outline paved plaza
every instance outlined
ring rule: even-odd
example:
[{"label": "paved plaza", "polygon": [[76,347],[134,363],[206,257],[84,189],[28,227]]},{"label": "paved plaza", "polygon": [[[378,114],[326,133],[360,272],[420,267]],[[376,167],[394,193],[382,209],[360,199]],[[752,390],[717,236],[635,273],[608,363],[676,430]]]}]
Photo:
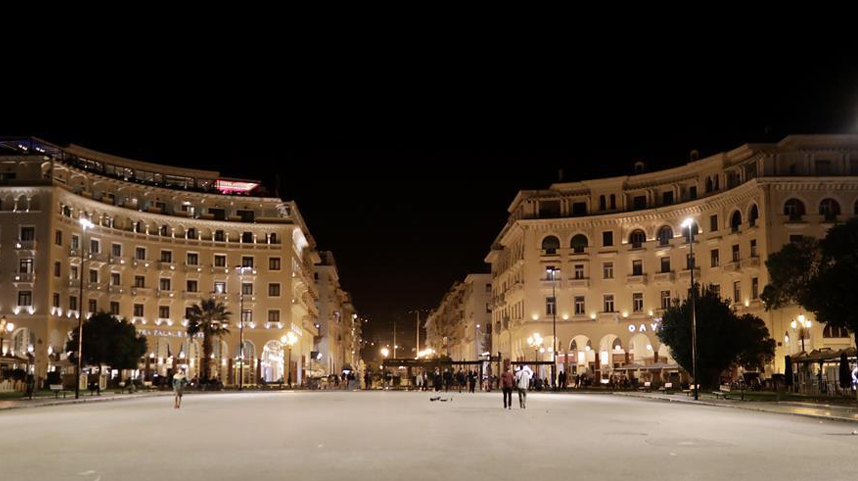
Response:
[{"label": "paved plaza", "polygon": [[804,417],[646,400],[611,395],[529,394],[528,410],[502,410],[500,393],[444,394],[451,402],[429,402],[434,393],[376,392],[299,392],[187,395],[182,410],[173,410],[168,396],[0,412],[0,476],[4,481],[23,480],[299,480],[552,480],[585,479],[612,480],[722,480],[855,479],[857,447],[856,423],[817,420]]}]

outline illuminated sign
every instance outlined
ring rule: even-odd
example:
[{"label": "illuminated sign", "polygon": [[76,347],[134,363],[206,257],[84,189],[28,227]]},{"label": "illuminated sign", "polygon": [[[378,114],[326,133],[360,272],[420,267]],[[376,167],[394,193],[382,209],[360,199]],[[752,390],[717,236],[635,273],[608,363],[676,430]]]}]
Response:
[{"label": "illuminated sign", "polygon": [[660,326],[660,318],[652,322],[646,323],[641,323],[637,324],[635,323],[627,325],[629,332],[646,332],[650,331],[654,332],[658,330]]},{"label": "illuminated sign", "polygon": [[215,183],[215,187],[220,193],[227,194],[245,194],[250,192],[260,185],[254,182],[242,181],[237,181],[217,180]]}]

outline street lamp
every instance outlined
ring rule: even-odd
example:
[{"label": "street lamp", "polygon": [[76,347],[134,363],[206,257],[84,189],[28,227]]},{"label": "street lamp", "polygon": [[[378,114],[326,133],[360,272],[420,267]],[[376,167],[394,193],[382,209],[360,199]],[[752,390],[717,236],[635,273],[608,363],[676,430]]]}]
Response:
[{"label": "street lamp", "polygon": [[694,235],[697,228],[693,218],[688,218],[683,221],[682,225],[688,232],[689,254],[689,263],[691,287],[692,334],[692,368],[694,399],[699,400],[699,393],[697,375],[697,339],[696,316],[695,300],[696,294],[696,288],[694,278],[695,260],[693,250]]},{"label": "street lamp", "polygon": [[78,326],[78,342],[77,361],[75,375],[75,399],[79,398],[80,377],[82,369],[82,345],[83,323],[84,289],[85,256],[84,255],[86,243],[86,230],[95,226],[87,217],[81,217],[79,221],[82,231],[80,250],[80,271],[78,275],[79,279],[79,293],[78,314],[79,325]]},{"label": "street lamp", "polygon": [[527,341],[529,346],[533,348],[535,352],[534,361],[537,362],[538,360],[537,358],[540,347],[542,346],[543,340],[542,336],[538,333],[534,333],[533,336],[528,337]]},{"label": "street lamp", "polygon": [[292,376],[291,365],[291,354],[293,345],[297,342],[297,337],[295,333],[290,330],[287,334],[281,337],[281,343],[285,344],[289,347],[288,352],[287,362],[289,370],[288,371],[288,384],[291,389]]},{"label": "street lamp", "polygon": [[390,352],[388,348],[387,347],[383,347],[380,351],[384,358],[387,358]]},{"label": "street lamp", "polygon": [[552,297],[553,303],[552,314],[553,336],[551,353],[552,351],[552,365],[551,370],[552,378],[551,385],[554,386],[556,378],[556,352],[557,348],[556,343],[557,336],[556,329],[556,314],[557,310],[556,287],[556,279],[557,269],[553,267],[549,267],[546,271],[548,278],[552,283]]},{"label": "street lamp", "polygon": [[792,329],[796,331],[798,336],[801,341],[802,348],[802,352],[805,352],[805,339],[809,338],[810,336],[811,321],[802,314],[798,315],[797,320],[792,320],[791,325]]},{"label": "street lamp", "polygon": [[243,391],[244,354],[244,338],[243,333],[244,329],[243,306],[244,297],[243,288],[243,276],[247,269],[252,269],[252,267],[242,266],[237,266],[236,269],[239,273],[239,288],[238,292],[240,304],[239,325],[240,344],[239,351],[239,357],[241,365],[241,369],[239,371],[239,391]]},{"label": "street lamp", "polygon": [[4,314],[0,320],[0,354],[5,355],[7,351],[3,349],[3,345],[4,341],[5,333],[11,333],[14,329],[14,325],[12,322],[8,322],[6,317]]}]

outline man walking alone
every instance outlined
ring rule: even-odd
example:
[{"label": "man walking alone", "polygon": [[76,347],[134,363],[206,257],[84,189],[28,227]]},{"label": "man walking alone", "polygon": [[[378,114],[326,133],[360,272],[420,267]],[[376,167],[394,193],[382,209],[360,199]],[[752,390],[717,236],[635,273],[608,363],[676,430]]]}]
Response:
[{"label": "man walking alone", "polygon": [[512,392],[514,385],[514,378],[508,367],[507,367],[505,371],[502,373],[500,383],[503,394],[504,406],[505,409],[511,409],[512,403]]}]

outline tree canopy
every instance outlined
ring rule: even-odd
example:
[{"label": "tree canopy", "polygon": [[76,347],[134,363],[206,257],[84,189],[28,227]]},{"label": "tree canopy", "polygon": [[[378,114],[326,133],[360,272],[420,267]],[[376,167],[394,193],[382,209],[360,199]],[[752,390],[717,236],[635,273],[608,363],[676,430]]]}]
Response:
[{"label": "tree canopy", "polygon": [[[720,298],[719,294],[711,286],[701,290],[695,285],[696,295],[698,365],[698,382],[705,386],[716,386],[720,376],[726,369],[737,365],[749,369],[761,369],[774,358],[775,342],[771,337],[763,320],[750,314],[740,315],[733,311],[728,301]],[[688,298],[676,302],[663,313],[661,326],[657,334],[661,342],[670,347],[673,358],[689,373],[693,372],[692,361],[692,324],[690,298],[690,293]]]},{"label": "tree canopy", "polygon": [[[136,369],[140,358],[145,354],[147,347],[146,336],[138,335],[134,326],[126,321],[117,318],[107,312],[98,312],[83,323],[83,343],[84,363],[91,365],[107,365],[115,369]],[[75,362],[78,346],[78,331],[74,329],[72,339],[67,342],[66,350],[72,352],[71,359]]]},{"label": "tree canopy", "polygon": [[771,254],[766,262],[769,274],[769,283],[763,291],[761,296],[768,310],[797,305],[813,313],[817,321],[830,326],[845,328],[854,334],[858,343],[858,298],[854,286],[854,276],[858,269],[858,218],[854,218],[845,223],[836,225],[830,229],[823,240],[807,238],[786,245],[779,251]]},{"label": "tree canopy", "polygon": [[203,354],[201,362],[202,366],[202,379],[207,381],[210,377],[213,348],[213,340],[229,333],[228,329],[225,324],[232,314],[226,308],[224,304],[212,299],[204,299],[198,304],[192,305],[188,313],[187,335],[192,336],[203,333]]}]

